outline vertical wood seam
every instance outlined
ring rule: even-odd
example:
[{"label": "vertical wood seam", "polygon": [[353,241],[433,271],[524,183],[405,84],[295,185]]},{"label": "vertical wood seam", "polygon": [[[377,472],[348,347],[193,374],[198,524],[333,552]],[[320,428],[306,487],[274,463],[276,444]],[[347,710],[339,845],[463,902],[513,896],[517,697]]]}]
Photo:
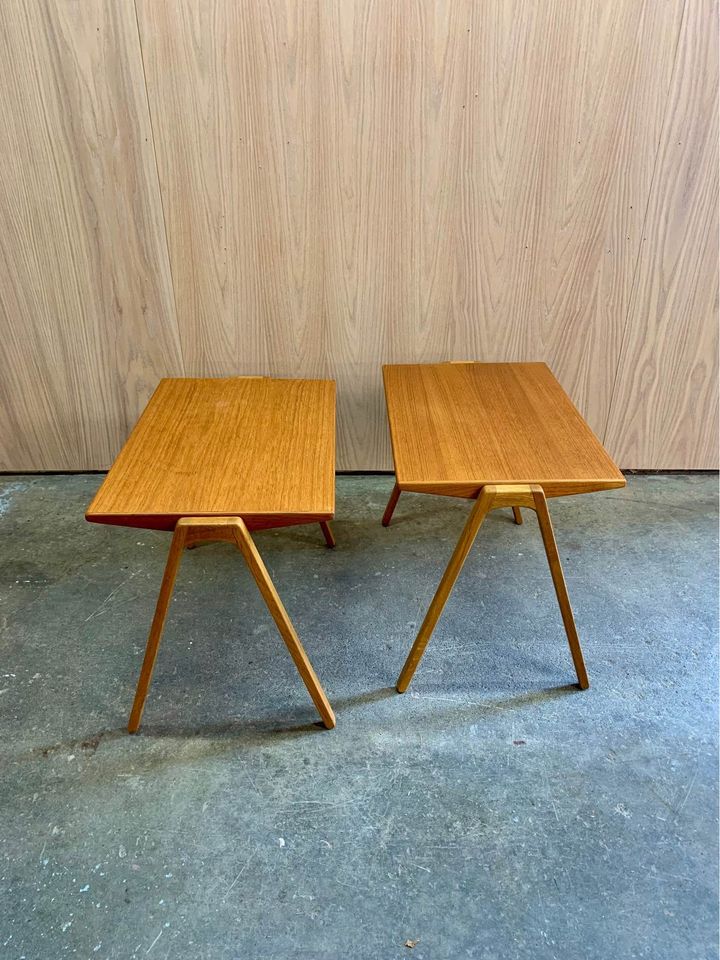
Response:
[{"label": "vertical wood seam", "polygon": [[160,204],[166,247],[166,254],[172,290],[174,314],[174,321],[183,376],[187,375],[182,336],[178,317],[177,298],[172,259],[170,250],[165,209],[157,156],[155,130],[150,102],[142,39],[137,8],[137,0],[133,0],[133,5],[143,77],[143,85],[146,97],[146,104],[152,144],[152,149],[156,175],[157,188]]},{"label": "vertical wood seam", "polygon": [[602,443],[606,445],[609,426],[613,413],[618,384],[618,379],[629,328],[634,296],[635,295],[649,211],[664,135],[668,121],[671,94],[678,66],[678,56],[681,38],[686,19],[688,0],[684,0],[682,13],[679,22],[673,57],[673,63],[665,96],[665,105],[662,122],[660,126],[652,173],[649,183],[645,208],[633,275],[627,302],[626,314],[621,338],[605,424],[602,436]]}]

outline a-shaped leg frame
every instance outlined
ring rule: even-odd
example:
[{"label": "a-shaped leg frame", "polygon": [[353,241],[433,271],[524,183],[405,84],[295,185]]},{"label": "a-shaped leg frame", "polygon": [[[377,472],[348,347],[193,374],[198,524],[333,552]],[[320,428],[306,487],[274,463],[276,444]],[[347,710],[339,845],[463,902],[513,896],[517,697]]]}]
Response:
[{"label": "a-shaped leg frame", "polygon": [[[336,541],[331,527],[329,521],[319,521],[319,525],[323,534],[327,547],[332,548],[336,547]],[[196,542],[187,545],[187,549],[193,549],[196,547],[201,545],[201,542]],[[204,541],[208,543],[212,541]]]},{"label": "a-shaped leg frame", "polygon": [[[398,502],[401,491],[400,486],[396,482],[391,493],[389,500],[382,518],[382,525],[386,527],[390,524],[393,514]],[[520,507],[514,505],[512,508],[515,524],[521,525],[523,521]]]},{"label": "a-shaped leg frame", "polygon": [[404,692],[409,684],[485,517],[490,510],[502,507],[513,507],[514,510],[524,506],[536,511],[546,553],[580,687],[585,690],[589,684],[560,561],[544,493],[541,487],[536,485],[486,485],[481,488],[450,560],[421,626],[415,641],[397,681],[397,692]]},{"label": "a-shaped leg frame", "polygon": [[173,587],[183,550],[187,546],[210,540],[224,540],[233,542],[242,554],[310,695],[326,728],[332,728],[336,725],[333,711],[246,526],[240,517],[208,519],[199,518],[181,518],[176,525],[160,590],[128,726],[129,732],[134,733],[139,727]]}]

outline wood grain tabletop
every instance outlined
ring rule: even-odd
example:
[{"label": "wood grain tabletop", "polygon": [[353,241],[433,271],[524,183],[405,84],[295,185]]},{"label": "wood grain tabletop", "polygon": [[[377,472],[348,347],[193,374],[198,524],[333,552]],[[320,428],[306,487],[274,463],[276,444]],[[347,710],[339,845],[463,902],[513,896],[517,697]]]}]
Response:
[{"label": "wood grain tabletop", "polygon": [[549,497],[625,486],[625,479],[545,363],[467,363],[388,365],[383,368],[387,404],[397,482],[402,489],[471,497],[485,484],[540,484]]},{"label": "wood grain tabletop", "polygon": [[273,379],[265,376],[216,379],[171,378],[162,379],[85,515],[88,521],[158,529],[173,529],[179,517],[241,516],[250,529],[330,519],[334,512],[335,432],[335,382],[327,380]]}]

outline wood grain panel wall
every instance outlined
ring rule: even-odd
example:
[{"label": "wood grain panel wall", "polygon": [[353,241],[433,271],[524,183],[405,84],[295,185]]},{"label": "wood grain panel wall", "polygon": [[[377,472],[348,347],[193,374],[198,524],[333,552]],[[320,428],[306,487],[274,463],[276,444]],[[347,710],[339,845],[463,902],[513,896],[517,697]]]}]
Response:
[{"label": "wood grain panel wall", "polygon": [[0,176],[2,363],[0,469],[104,467],[110,462],[145,396],[159,376],[268,372],[278,375],[334,376],[338,381],[340,469],[376,469],[390,466],[380,375],[382,362],[449,359],[545,359],[624,467],[717,467],[717,7],[709,0],[313,0],[84,0],[11,0],[0,7],[2,116],[11,131]]},{"label": "wood grain panel wall", "polygon": [[183,372],[134,5],[113,0],[49,0],[2,0],[0,14],[0,470],[85,469],[109,464],[162,374]]},{"label": "wood grain panel wall", "polygon": [[650,196],[606,439],[620,461],[628,467],[670,464],[715,469],[718,465],[718,45],[718,6],[710,0],[693,0],[686,5],[664,125]]},{"label": "wood grain panel wall", "polygon": [[604,430],[673,60],[682,4],[598,2],[381,4],[362,1],[320,6],[323,91],[328,93],[324,165],[330,180],[326,221],[330,234],[324,274],[333,366],[340,378],[342,450],[354,462],[367,450],[379,451],[377,466],[388,463],[383,402],[376,373],[382,362],[475,358],[490,360],[547,359],[599,434]]},{"label": "wood grain panel wall", "polygon": [[325,374],[332,368],[325,344],[326,322],[323,307],[323,226],[320,208],[322,185],[320,114],[318,6],[308,0],[233,2],[222,0],[159,3],[152,0],[137,5],[170,251],[183,353],[188,375],[224,376],[236,373]]}]

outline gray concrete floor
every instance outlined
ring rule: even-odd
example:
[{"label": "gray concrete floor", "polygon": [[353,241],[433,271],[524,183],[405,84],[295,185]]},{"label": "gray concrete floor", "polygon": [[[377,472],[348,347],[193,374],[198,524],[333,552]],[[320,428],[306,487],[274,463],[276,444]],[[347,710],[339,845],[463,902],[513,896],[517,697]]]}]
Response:
[{"label": "gray concrete floor", "polygon": [[550,503],[592,684],[586,693],[573,687],[574,675],[533,515],[517,528],[506,510],[488,519],[407,695],[398,696],[392,686],[468,511],[467,502],[405,494],[389,530],[378,523],[393,481],[388,477],[339,477],[335,550],[329,552],[315,526],[260,533],[256,540],[339,718],[335,731],[324,731],[240,557],[226,545],[209,545],[185,555],[140,736],[123,732],[169,541],[167,534],[88,525],[82,513],[102,478],[91,476],[0,477],[0,653],[0,954],[9,958],[182,958],[222,960],[513,958],[705,959],[717,956],[717,478],[703,475],[630,477],[627,489]]}]

